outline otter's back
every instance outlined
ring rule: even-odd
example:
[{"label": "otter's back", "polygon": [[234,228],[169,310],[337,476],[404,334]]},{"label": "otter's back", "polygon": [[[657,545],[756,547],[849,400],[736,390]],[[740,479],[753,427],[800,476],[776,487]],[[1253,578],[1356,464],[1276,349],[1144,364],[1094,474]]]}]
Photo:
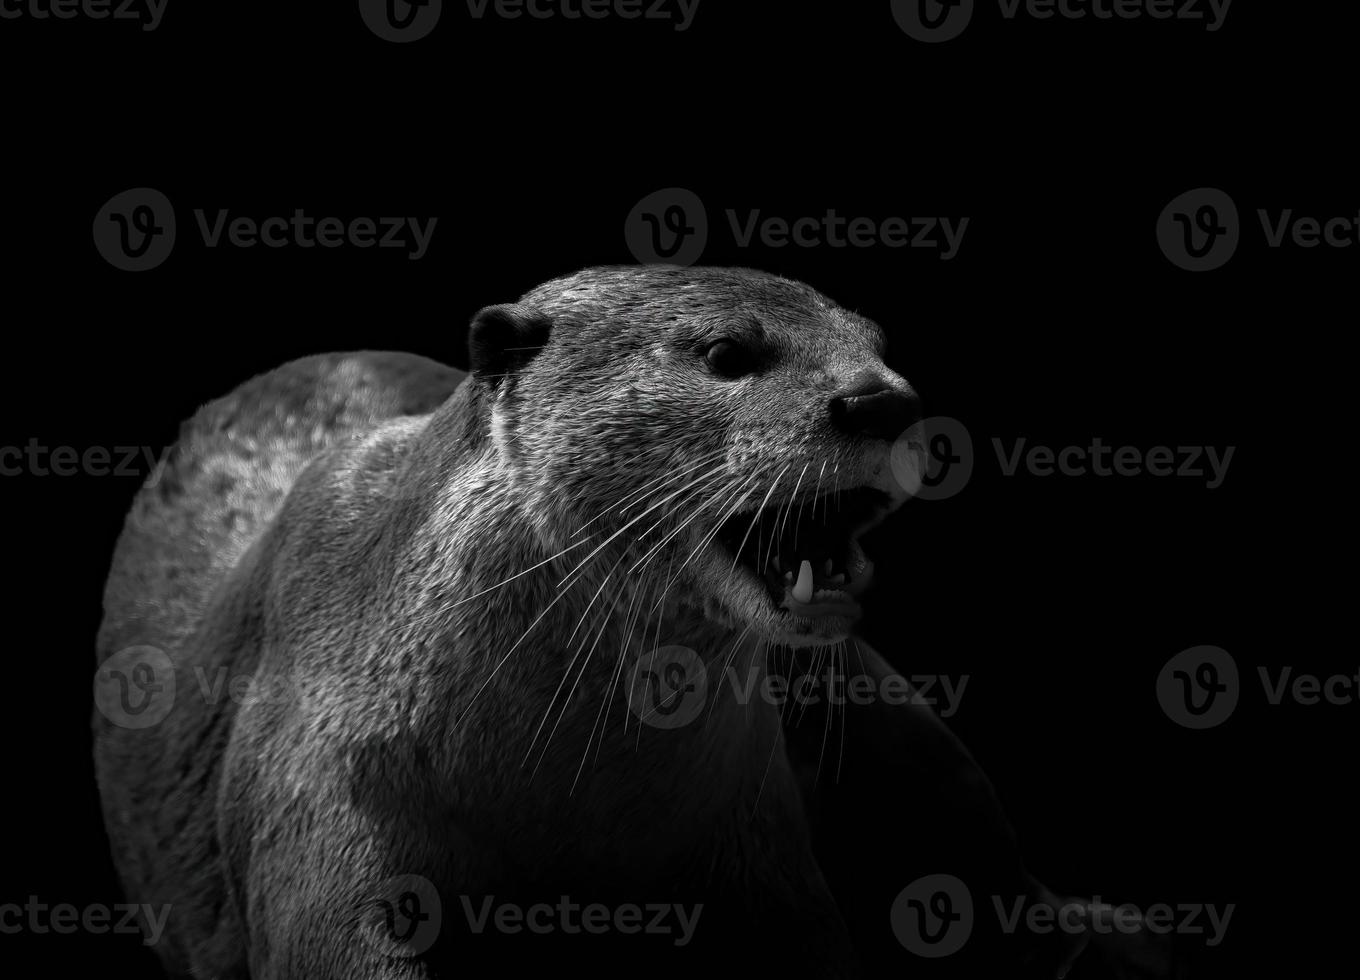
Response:
[{"label": "otter's back", "polygon": [[[182,428],[180,438],[135,499],[118,541],[104,595],[104,615],[96,644],[100,665],[119,652],[153,648],[171,661],[177,685],[191,686],[196,675],[230,663],[230,643],[221,648],[199,629],[231,572],[270,526],[300,474],[313,459],[394,419],[430,414],[454,392],[466,374],[413,354],[361,352],[315,356],[295,361],[254,379],[200,409]],[[174,909],[156,949],[170,974],[240,976],[242,948],[220,867],[214,803],[222,755],[230,735],[233,706],[230,698],[175,697],[169,714],[151,727],[119,724],[97,710],[95,754],[101,800],[113,855],[128,900]]]}]

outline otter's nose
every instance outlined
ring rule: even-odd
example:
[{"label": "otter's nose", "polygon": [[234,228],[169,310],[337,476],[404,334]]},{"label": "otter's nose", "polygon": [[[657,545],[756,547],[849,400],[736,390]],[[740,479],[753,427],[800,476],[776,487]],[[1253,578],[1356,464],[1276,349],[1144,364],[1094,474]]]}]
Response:
[{"label": "otter's nose", "polygon": [[861,384],[851,393],[833,398],[830,404],[831,417],[834,425],[845,433],[868,438],[891,440],[922,418],[920,397],[910,388],[900,389],[891,387],[880,380],[875,379]]}]

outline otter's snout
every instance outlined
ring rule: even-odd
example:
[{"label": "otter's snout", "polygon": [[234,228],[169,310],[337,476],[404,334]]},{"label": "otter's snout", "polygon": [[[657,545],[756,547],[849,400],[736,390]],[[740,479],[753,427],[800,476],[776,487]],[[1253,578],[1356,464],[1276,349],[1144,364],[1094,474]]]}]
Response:
[{"label": "otter's snout", "polygon": [[836,396],[830,401],[830,413],[833,424],[843,433],[867,438],[893,440],[904,430],[922,419],[921,400],[911,386],[893,387],[877,376],[860,381],[850,392]]}]

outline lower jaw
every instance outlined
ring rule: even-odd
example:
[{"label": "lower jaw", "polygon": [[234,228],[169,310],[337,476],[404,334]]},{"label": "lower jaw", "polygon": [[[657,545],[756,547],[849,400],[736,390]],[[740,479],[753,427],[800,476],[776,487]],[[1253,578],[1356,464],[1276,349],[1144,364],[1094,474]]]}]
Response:
[{"label": "lower jaw", "polygon": [[858,619],[862,614],[862,607],[852,597],[818,600],[808,603],[801,603],[789,597],[778,607],[795,617],[813,619],[832,617]]}]

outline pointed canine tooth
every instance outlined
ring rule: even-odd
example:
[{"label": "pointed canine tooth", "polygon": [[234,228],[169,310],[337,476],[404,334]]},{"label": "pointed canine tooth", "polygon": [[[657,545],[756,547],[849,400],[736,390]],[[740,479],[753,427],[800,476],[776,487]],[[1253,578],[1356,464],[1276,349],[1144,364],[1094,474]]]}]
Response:
[{"label": "pointed canine tooth", "polygon": [[798,578],[792,589],[792,598],[801,603],[806,603],[811,600],[813,593],[813,577],[812,566],[808,560],[803,560],[800,565]]}]

